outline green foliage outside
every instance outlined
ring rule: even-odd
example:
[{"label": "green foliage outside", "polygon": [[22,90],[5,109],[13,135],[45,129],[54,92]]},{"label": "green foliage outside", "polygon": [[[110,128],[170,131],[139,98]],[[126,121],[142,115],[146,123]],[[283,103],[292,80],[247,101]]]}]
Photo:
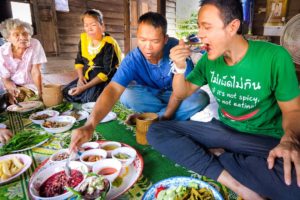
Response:
[{"label": "green foliage outside", "polygon": [[192,13],[189,19],[183,20],[178,20],[176,26],[176,34],[177,38],[184,38],[189,35],[192,34],[197,34],[198,30],[197,19],[197,12],[193,12],[195,13]]}]

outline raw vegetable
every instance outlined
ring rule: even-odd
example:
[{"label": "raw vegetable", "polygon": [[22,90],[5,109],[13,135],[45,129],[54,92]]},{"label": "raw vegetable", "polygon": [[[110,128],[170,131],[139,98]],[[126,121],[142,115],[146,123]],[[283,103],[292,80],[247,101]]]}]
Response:
[{"label": "raw vegetable", "polygon": [[56,106],[50,108],[53,110],[55,110],[61,113],[66,112],[64,111],[72,110],[73,108],[73,104],[69,102],[64,102]]},{"label": "raw vegetable", "polygon": [[23,130],[14,135],[8,143],[2,146],[4,147],[0,148],[0,156],[4,155],[12,151],[19,150],[33,146],[45,140],[50,138],[52,135],[47,133],[43,134],[40,134],[40,132],[31,130]]}]

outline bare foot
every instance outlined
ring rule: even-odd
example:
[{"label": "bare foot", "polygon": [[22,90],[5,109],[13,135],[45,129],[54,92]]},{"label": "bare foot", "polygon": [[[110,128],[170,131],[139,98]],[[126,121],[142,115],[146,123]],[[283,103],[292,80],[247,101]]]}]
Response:
[{"label": "bare foot", "polygon": [[218,157],[219,156],[225,152],[226,151],[222,148],[212,148],[208,149],[208,151]]}]

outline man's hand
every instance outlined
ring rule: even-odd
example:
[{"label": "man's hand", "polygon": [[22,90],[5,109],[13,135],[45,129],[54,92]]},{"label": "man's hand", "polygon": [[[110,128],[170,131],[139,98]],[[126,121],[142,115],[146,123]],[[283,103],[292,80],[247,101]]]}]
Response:
[{"label": "man's hand", "polygon": [[294,165],[296,171],[297,181],[298,186],[300,187],[300,144],[298,139],[289,137],[286,133],[282,138],[280,142],[275,148],[271,150],[267,159],[268,164],[268,168],[271,169],[274,167],[275,160],[278,156],[278,158],[283,158],[284,175],[285,183],[290,186],[292,180],[291,173],[293,165]]},{"label": "man's hand", "polygon": [[90,125],[86,125],[72,131],[72,135],[71,140],[70,147],[69,147],[71,151],[77,151],[78,148],[84,143],[89,141],[92,137],[94,129],[93,126]]},{"label": "man's hand", "polygon": [[8,142],[13,135],[11,131],[5,128],[0,128],[0,142],[5,144],[6,143]]},{"label": "man's hand", "polygon": [[86,81],[85,77],[82,76],[78,78],[77,87],[79,87],[85,85],[87,83],[87,79]]},{"label": "man's hand", "polygon": [[178,45],[174,47],[170,50],[170,56],[171,60],[175,63],[178,68],[185,68],[186,66],[186,60],[191,54],[191,52],[189,46],[185,44],[183,40],[180,40]]}]

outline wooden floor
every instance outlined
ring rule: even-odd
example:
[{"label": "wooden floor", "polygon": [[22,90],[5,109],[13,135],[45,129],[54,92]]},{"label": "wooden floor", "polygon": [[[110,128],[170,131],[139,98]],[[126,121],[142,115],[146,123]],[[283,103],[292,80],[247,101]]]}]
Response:
[{"label": "wooden floor", "polygon": [[47,57],[48,63],[42,67],[43,84],[47,84],[52,83],[56,84],[65,85],[73,80],[77,77],[77,73],[74,69],[74,58],[62,57]]}]

